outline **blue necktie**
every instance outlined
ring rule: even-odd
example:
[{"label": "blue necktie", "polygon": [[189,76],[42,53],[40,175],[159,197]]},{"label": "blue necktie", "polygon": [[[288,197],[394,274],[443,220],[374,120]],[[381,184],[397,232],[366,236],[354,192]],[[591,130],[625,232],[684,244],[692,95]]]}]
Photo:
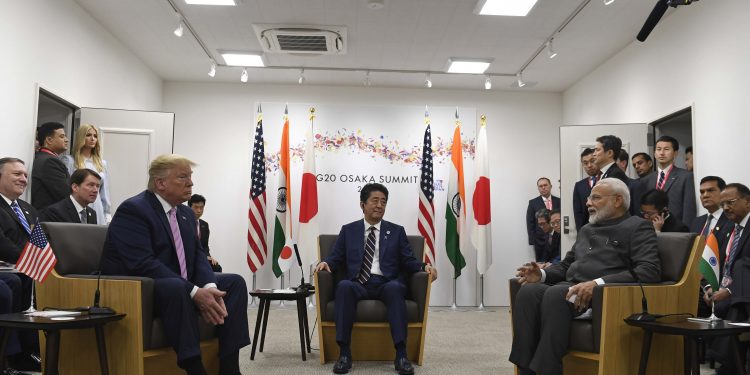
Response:
[{"label": "blue necktie", "polygon": [[27,234],[31,235],[31,231],[30,226],[25,216],[22,212],[16,200],[11,203],[11,207],[14,211],[18,217]]},{"label": "blue necktie", "polygon": [[738,247],[742,233],[743,228],[740,224],[736,224],[730,250],[729,258],[726,262],[725,267],[724,280],[722,280],[722,286],[725,287],[731,285],[732,279],[731,275],[733,266],[733,263],[736,258]]},{"label": "blue necktie", "polygon": [[665,177],[664,171],[661,171],[659,175],[659,179],[657,183],[657,189],[662,190],[663,190],[663,186]]}]

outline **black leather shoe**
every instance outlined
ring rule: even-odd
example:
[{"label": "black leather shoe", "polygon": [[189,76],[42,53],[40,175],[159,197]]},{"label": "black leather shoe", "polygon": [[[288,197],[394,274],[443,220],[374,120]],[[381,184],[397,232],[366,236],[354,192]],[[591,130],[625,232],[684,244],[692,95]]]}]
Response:
[{"label": "black leather shoe", "polygon": [[395,369],[399,374],[400,375],[410,375],[414,374],[414,369],[411,363],[406,357],[401,357],[403,358],[399,358],[394,361]]},{"label": "black leather shoe", "polygon": [[340,356],[336,362],[333,367],[333,373],[338,374],[346,374],[348,373],[352,366],[352,361],[350,357],[344,356]]},{"label": "black leather shoe", "polygon": [[15,369],[25,371],[41,372],[41,362],[39,359],[38,355],[34,355],[26,353],[19,353],[8,358],[8,363],[9,367]]},{"label": "black leather shoe", "polygon": [[5,375],[31,375],[31,374],[24,372],[19,371],[12,368],[7,368],[1,371],[0,374]]}]

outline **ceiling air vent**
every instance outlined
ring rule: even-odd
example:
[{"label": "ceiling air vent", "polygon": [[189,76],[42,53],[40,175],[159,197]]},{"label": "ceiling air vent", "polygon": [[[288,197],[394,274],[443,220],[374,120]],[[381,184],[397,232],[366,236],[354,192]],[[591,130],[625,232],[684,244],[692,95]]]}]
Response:
[{"label": "ceiling air vent", "polygon": [[272,53],[307,54],[346,54],[346,27],[340,26],[319,26],[297,25],[252,25],[264,51]]}]

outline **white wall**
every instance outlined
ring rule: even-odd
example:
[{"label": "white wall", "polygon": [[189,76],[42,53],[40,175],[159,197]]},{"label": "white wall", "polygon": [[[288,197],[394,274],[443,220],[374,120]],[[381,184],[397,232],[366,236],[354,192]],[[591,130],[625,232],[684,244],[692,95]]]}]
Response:
[{"label": "white wall", "polygon": [[[303,86],[184,83],[167,82],[164,87],[163,110],[176,113],[175,152],[186,155],[200,164],[194,176],[196,190],[207,197],[206,220],[212,224],[211,248],[226,270],[241,274],[249,281],[252,277],[245,260],[247,220],[250,142],[253,133],[255,102],[325,103],[329,104],[445,106],[473,107],[488,116],[488,141],[491,161],[494,262],[486,275],[485,286],[485,305],[508,305],[507,279],[513,275],[516,267],[532,257],[532,250],[526,243],[524,218],[528,199],[538,194],[534,183],[540,175],[548,176],[555,182],[559,177],[559,147],[557,126],[561,117],[561,94],[411,89]],[[433,288],[432,305],[449,305],[451,301],[451,274],[449,264],[439,264],[440,278]],[[258,287],[278,287],[268,261],[258,276]],[[264,117],[264,128],[281,126],[281,119]],[[466,305],[477,303],[474,296],[460,296],[459,301]],[[398,223],[405,226],[408,233],[417,234],[416,223]],[[339,223],[329,224],[336,228],[359,217],[342,217]],[[444,215],[440,209],[445,202],[436,202],[436,215]],[[389,210],[400,209],[389,205]],[[341,202],[354,205],[358,202]],[[467,176],[468,183],[474,176]],[[292,283],[298,283],[296,275]]]},{"label": "white wall", "polygon": [[78,106],[155,110],[161,109],[162,80],[157,76],[87,13],[71,0],[26,0],[22,1],[0,0],[0,43],[3,47],[0,53],[0,72],[3,78],[0,87],[0,111],[3,115],[0,143],[0,156],[12,156],[21,158],[29,163],[33,160],[34,130],[37,106],[36,99],[38,85]]},{"label": "white wall", "polygon": [[750,139],[750,112],[748,108],[748,95],[750,50],[746,36],[750,33],[750,25],[747,21],[750,5],[746,0],[725,0],[721,1],[703,1],[679,8],[659,24],[645,43],[634,42],[563,93],[563,123],[572,125],[649,122],[688,106],[694,105],[693,129],[694,165],[697,179],[708,174],[721,176],[728,182],[750,183],[750,179],[744,161],[746,148]]}]

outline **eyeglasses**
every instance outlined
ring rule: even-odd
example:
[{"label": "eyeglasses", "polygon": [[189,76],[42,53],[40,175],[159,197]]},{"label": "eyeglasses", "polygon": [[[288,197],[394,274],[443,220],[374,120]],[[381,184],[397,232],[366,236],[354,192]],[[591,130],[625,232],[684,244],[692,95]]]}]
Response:
[{"label": "eyeglasses", "polygon": [[591,195],[587,197],[587,201],[597,202],[604,198],[604,197],[613,196],[617,196],[614,194],[611,194],[607,195]]},{"label": "eyeglasses", "polygon": [[719,203],[721,204],[719,204],[721,208],[731,207],[735,206],[733,205],[741,198],[735,198],[725,201]]}]

